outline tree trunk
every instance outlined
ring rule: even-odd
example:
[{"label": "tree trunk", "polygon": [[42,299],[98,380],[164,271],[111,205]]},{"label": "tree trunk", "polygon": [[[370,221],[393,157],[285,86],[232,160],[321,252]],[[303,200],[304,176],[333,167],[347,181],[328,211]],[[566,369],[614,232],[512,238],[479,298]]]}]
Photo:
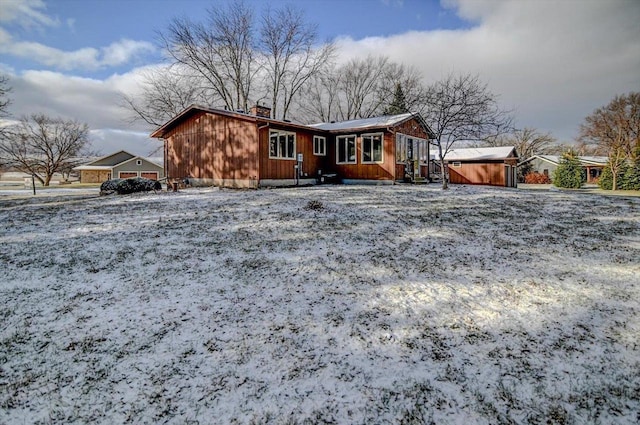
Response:
[{"label": "tree trunk", "polygon": [[442,189],[447,191],[448,187],[448,181],[445,170],[445,164],[442,152],[442,148],[440,142],[438,142],[439,160],[441,169]]}]

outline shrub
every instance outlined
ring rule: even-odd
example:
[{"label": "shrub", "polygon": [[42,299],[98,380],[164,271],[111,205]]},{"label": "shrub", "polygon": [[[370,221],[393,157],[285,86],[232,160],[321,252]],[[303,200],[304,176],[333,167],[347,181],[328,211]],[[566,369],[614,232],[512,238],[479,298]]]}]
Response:
[{"label": "shrub", "polygon": [[551,181],[548,175],[541,173],[533,172],[525,175],[524,182],[528,184],[549,184],[552,182]]},{"label": "shrub", "polygon": [[304,208],[305,210],[309,210],[320,211],[324,209],[324,205],[321,201],[313,200],[312,200],[308,202]]},{"label": "shrub", "polygon": [[136,178],[122,179],[116,179],[108,180],[102,183],[100,189],[100,195],[107,195],[115,193],[120,194],[127,194],[155,190],[161,190],[161,186],[160,182],[154,180],[137,177]]},{"label": "shrub", "polygon": [[576,155],[573,152],[569,151],[561,157],[559,164],[554,173],[553,184],[558,187],[565,188],[581,188],[583,181],[583,170],[580,162]]}]

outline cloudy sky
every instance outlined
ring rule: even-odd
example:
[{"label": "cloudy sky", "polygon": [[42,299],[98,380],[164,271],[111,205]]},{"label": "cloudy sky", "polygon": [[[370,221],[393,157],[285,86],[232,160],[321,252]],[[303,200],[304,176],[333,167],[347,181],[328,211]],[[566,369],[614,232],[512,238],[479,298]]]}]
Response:
[{"label": "cloudy sky", "polygon": [[[383,53],[395,61],[415,66],[423,72],[426,84],[453,72],[477,74],[499,98],[504,108],[513,109],[518,127],[533,127],[552,134],[562,142],[572,142],[584,117],[616,95],[640,90],[640,1],[636,0],[516,0],[512,1],[472,0],[306,0],[293,2],[304,10],[309,21],[317,24],[322,39],[333,39],[338,42],[341,59]],[[90,125],[94,148],[106,155],[119,148],[146,156],[159,144],[147,138],[152,129],[142,124],[129,122],[130,113],[121,106],[121,92],[135,97],[143,69],[161,64],[164,56],[156,44],[157,35],[172,17],[187,16],[197,20],[213,1],[124,0],[0,0],[0,72],[9,76],[13,103],[10,111],[15,117],[36,112],[80,120]],[[269,5],[276,7],[289,2],[244,0],[258,11]]]}]

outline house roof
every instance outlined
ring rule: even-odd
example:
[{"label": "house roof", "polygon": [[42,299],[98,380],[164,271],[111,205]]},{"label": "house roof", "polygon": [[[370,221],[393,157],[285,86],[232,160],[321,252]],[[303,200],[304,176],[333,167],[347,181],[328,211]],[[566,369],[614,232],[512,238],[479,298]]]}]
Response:
[{"label": "house roof", "polygon": [[445,160],[449,161],[472,160],[499,160],[517,156],[515,152],[515,146],[505,146],[503,147],[491,147],[469,148],[465,148],[453,149],[448,152],[445,157]]},{"label": "house roof", "polygon": [[144,160],[160,168],[164,167],[149,159],[134,155],[123,150],[99,158],[85,164],[73,168],[74,170],[83,171],[87,171],[91,170],[96,171],[104,170],[108,171],[113,169],[115,167],[137,159]]},{"label": "house roof", "polygon": [[166,133],[178,123],[193,113],[198,111],[237,118],[238,119],[274,124],[285,128],[311,130],[338,133],[336,132],[358,131],[391,127],[400,124],[413,118],[418,120],[430,137],[435,138],[434,133],[419,114],[406,113],[397,115],[390,115],[378,117],[327,123],[319,123],[307,125],[251,115],[243,112],[235,112],[213,108],[205,107],[193,104],[184,110],[151,134],[151,138],[160,138],[164,137]]},{"label": "house roof", "polygon": [[[608,161],[608,157],[600,156],[577,156],[578,160],[580,161],[582,165],[598,165],[605,166]],[[531,157],[524,160],[520,164],[526,163],[534,159],[540,159],[547,162],[558,165],[562,156],[556,155],[535,155]]]},{"label": "house roof", "polygon": [[242,112],[234,112],[221,109],[206,107],[200,105],[192,104],[166,123],[153,132],[149,137],[156,138],[163,138],[167,132],[183,119],[196,112],[206,112],[219,115],[227,116],[249,121],[271,123],[288,128],[296,128],[309,129],[309,127],[301,124],[288,121],[278,120],[252,115]]},{"label": "house roof", "polygon": [[335,133],[341,133],[349,131],[358,131],[392,127],[400,124],[413,118],[417,119],[431,138],[435,138],[433,132],[420,115],[411,113],[402,113],[404,114],[390,115],[336,122],[322,123],[315,123],[308,126],[311,127]]}]

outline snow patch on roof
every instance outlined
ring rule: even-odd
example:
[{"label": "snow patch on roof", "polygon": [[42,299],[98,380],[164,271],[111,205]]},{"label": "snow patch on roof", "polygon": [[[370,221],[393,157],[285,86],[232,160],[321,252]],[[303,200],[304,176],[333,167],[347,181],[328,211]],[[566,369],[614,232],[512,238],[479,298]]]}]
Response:
[{"label": "snow patch on roof", "polygon": [[375,117],[369,118],[327,123],[319,123],[308,125],[311,127],[323,130],[330,131],[366,129],[367,128],[377,128],[393,126],[412,117],[413,113],[404,113],[404,114]]},{"label": "snow patch on roof", "polygon": [[504,159],[510,156],[515,146],[505,146],[503,147],[491,147],[469,148],[451,149],[446,155],[445,159],[450,160],[479,160],[483,159],[492,160]]}]

